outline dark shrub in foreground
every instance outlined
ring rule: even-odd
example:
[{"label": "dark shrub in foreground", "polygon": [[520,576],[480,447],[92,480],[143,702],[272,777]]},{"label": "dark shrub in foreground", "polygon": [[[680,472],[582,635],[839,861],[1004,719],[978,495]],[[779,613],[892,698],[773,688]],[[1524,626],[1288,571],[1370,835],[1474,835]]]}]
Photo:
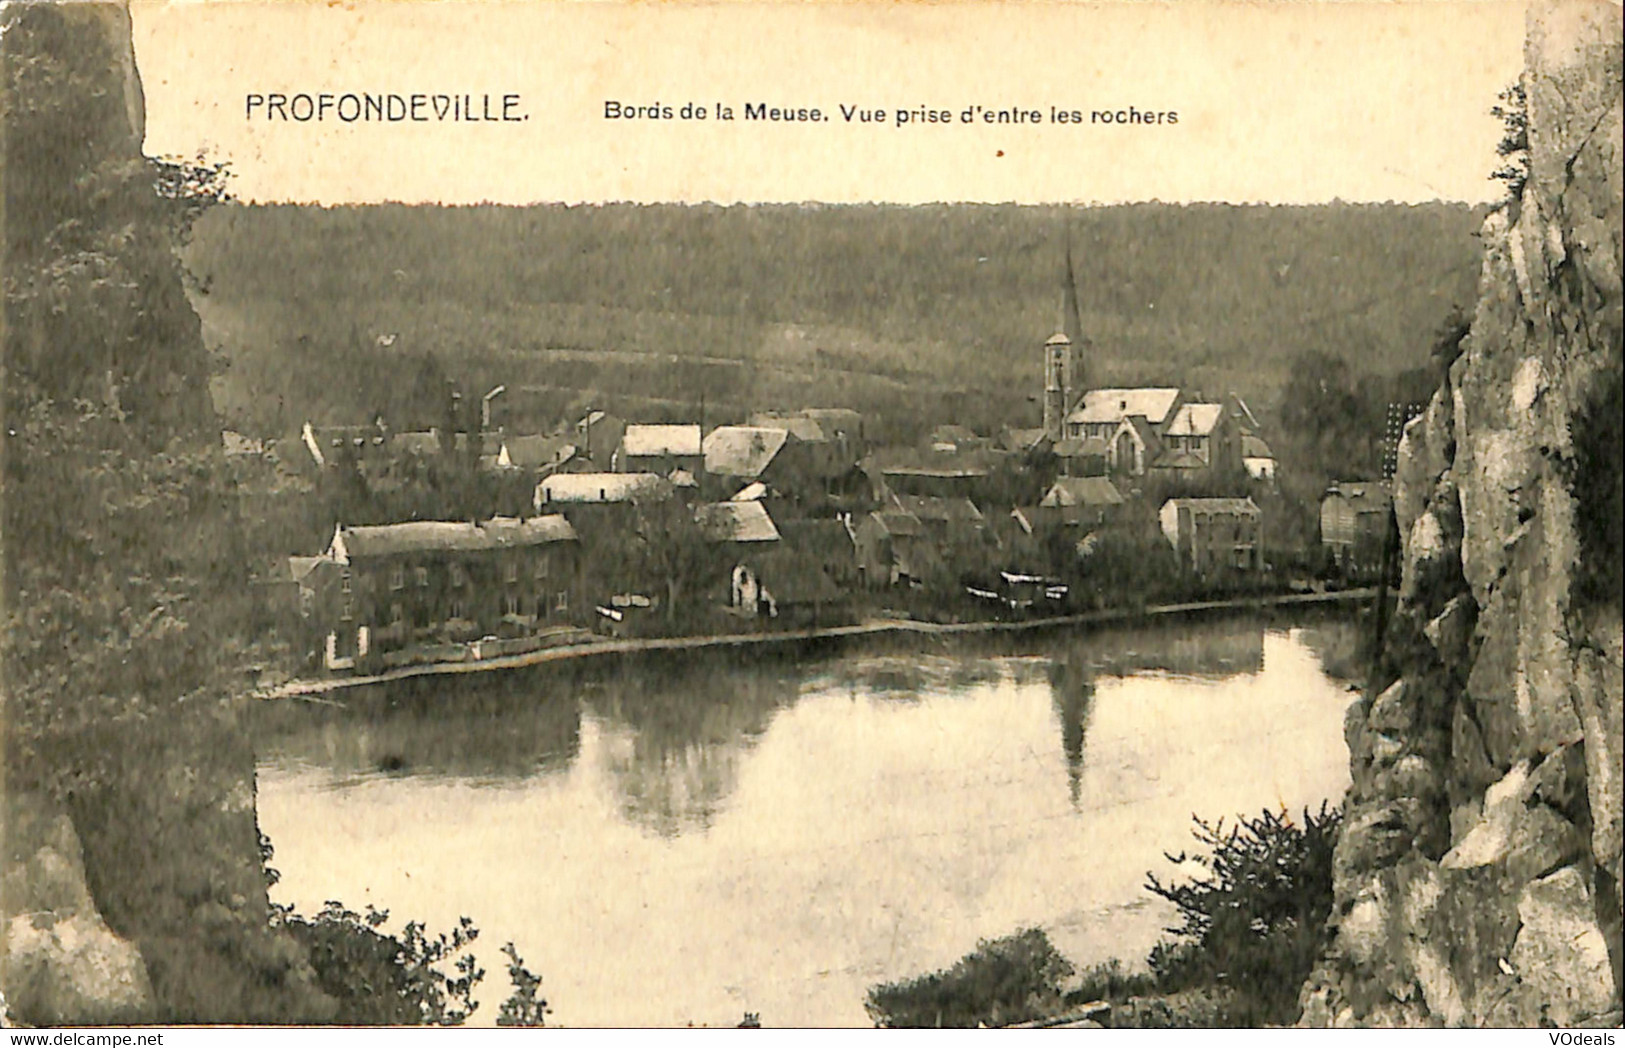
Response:
[{"label": "dark shrub in foreground", "polygon": [[1028,929],[1008,937],[979,943],[977,949],[946,970],[871,988],[865,1006],[878,1025],[897,1027],[1005,1026],[1062,1016],[1086,1003],[1105,999],[1113,1005],[1110,1014],[1089,1013],[1105,1025],[1135,1027],[1250,1027],[1291,1024],[1298,1018],[1297,995],[1321,950],[1332,903],[1331,856],[1342,811],[1324,804],[1317,815],[1305,810],[1300,823],[1284,812],[1239,819],[1234,825],[1195,819],[1194,834],[1202,853],[1167,856],[1172,863],[1193,863],[1202,871],[1194,880],[1167,885],[1148,872],[1146,889],[1176,905],[1181,921],[1149,956],[1149,971],[1130,971],[1115,960],[1078,974],[1039,929]]},{"label": "dark shrub in foreground", "polygon": [[1027,929],[997,940],[982,940],[973,951],[949,969],[871,988],[865,1006],[877,1025],[885,1027],[962,1027],[1010,1025],[1051,1015],[1061,1004],[1060,981],[1073,973],[1072,965],[1054,949],[1043,930]]},{"label": "dark shrub in foreground", "polygon": [[1324,929],[1332,907],[1332,851],[1342,812],[1323,804],[1318,816],[1305,810],[1300,824],[1284,812],[1239,819],[1233,826],[1196,819],[1193,835],[1208,854],[1169,856],[1171,862],[1196,862],[1206,875],[1183,884],[1165,885],[1149,872],[1146,888],[1179,908],[1182,924],[1169,929],[1176,939],[1158,944],[1149,961],[1163,993],[1198,987],[1227,987],[1232,993],[1227,1025],[1247,1026],[1293,1023],[1297,1017],[1297,995],[1323,945]]}]

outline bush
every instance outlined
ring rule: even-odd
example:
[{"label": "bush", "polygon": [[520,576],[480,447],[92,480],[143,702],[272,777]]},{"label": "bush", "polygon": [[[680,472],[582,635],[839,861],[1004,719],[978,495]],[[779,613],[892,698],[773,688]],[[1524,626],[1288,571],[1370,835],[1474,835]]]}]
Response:
[{"label": "bush", "polygon": [[538,996],[542,978],[526,968],[514,944],[510,943],[505,944],[502,951],[507,958],[507,969],[510,981],[514,988],[509,998],[501,1004],[496,1024],[505,1027],[540,1027],[545,1025],[545,1016],[549,1009],[546,1000]]},{"label": "bush", "polygon": [[1323,803],[1318,816],[1305,809],[1301,825],[1285,813],[1264,812],[1256,818],[1241,818],[1232,826],[1195,819],[1194,838],[1207,849],[1207,854],[1167,856],[1172,863],[1194,862],[1206,870],[1208,876],[1181,884],[1164,884],[1148,871],[1146,888],[1177,906],[1182,923],[1167,930],[1175,937],[1158,944],[1148,959],[1162,991],[1171,992],[1199,986],[1227,987],[1232,993],[1227,1025],[1248,1026],[1286,1024],[1297,1020],[1297,991],[1309,974],[1324,942],[1324,929],[1332,907],[1332,851],[1342,812]]},{"label": "bush", "polygon": [[871,988],[864,1005],[878,1027],[949,1027],[1002,1026],[1033,1020],[1053,1013],[1062,1003],[1061,981],[1073,973],[1073,966],[1056,950],[1042,930],[1030,928],[1004,938],[980,941],[976,950],[945,970]]},{"label": "bush", "polygon": [[[388,920],[388,912],[368,907],[365,914],[357,913],[332,900],[317,915],[308,918],[282,911],[278,921],[307,951],[320,988],[338,1002],[337,1024],[373,1026],[426,1025],[454,1026],[463,1024],[479,1006],[471,994],[485,974],[466,947],[478,937],[478,931],[465,916],[450,935],[429,936],[419,922],[409,922],[397,938],[376,930]],[[438,966],[450,960],[456,974],[447,975]]]}]

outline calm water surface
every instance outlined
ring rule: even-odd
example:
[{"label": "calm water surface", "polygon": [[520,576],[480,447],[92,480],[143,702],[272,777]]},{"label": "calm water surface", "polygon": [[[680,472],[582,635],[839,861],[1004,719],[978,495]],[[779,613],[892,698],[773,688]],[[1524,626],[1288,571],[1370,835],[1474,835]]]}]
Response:
[{"label": "calm water surface", "polygon": [[1321,653],[1347,651],[1354,627],[1332,619],[1290,624],[1232,619],[1036,639],[875,646],[816,657],[733,662],[719,655],[404,684],[344,697],[345,709],[290,701],[258,710],[259,818],[283,877],[272,896],[309,913],[331,898],[357,909],[369,903],[446,930],[464,913],[482,929],[484,1022],[508,991],[498,947],[514,940],[562,1025],[732,1025],[748,1010],[770,1025],[869,1025],[862,1004],[867,986],[950,964],[982,939],[1039,924],[1074,961],[1142,960],[1172,914],[1143,888],[1146,870],[1173,871],[1163,854],[1186,846],[1192,813],[1213,817],[1339,799],[1349,780],[1341,727],[1347,687],[1324,672]]}]

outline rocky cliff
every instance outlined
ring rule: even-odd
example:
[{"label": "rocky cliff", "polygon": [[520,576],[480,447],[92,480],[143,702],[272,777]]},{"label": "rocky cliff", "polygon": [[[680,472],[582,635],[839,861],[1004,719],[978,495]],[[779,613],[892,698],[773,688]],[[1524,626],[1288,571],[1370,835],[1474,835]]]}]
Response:
[{"label": "rocky cliff", "polygon": [[230,700],[248,629],[235,503],[207,396],[208,360],[173,251],[181,203],[154,192],[155,168],[140,154],[142,107],[128,12],[121,4],[13,4],[0,12],[5,270],[4,511],[3,749],[0,800],[0,987],[15,1019],[28,1023],[312,1021],[334,1014],[300,946],[272,924],[254,809],[254,755]]},{"label": "rocky cliff", "polygon": [[1526,48],[1529,173],[1519,195],[1486,222],[1480,294],[1470,334],[1426,411],[1405,429],[1394,503],[1403,552],[1403,585],[1373,687],[1348,710],[1346,728],[1353,773],[1344,832],[1335,851],[1332,945],[1302,993],[1306,1025],[1576,1025],[1620,1022],[1622,789],[1621,474],[1621,31],[1617,3],[1563,0],[1532,9]]}]

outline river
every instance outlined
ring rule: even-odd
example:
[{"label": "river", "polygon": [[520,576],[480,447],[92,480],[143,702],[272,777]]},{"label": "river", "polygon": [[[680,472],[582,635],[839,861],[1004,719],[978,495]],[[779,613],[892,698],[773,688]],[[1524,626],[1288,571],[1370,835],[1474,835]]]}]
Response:
[{"label": "river", "polygon": [[1192,814],[1215,817],[1336,802],[1349,782],[1342,716],[1351,694],[1325,667],[1346,661],[1355,627],[1333,613],[1301,612],[1286,618],[1227,617],[1053,634],[943,640],[895,638],[798,656],[673,655],[460,678],[426,678],[343,695],[342,706],[283,700],[255,709],[260,821],[282,876],[272,898],[312,913],[328,898],[448,929],[465,914],[481,929],[483,1022],[508,991],[498,947],[514,940],[562,1026],[732,1025],[753,1011],[768,1025],[869,1025],[862,1003],[868,986],[948,965],[984,939],[1037,925],[1075,962],[1143,961],[1172,910],[1143,889],[1146,871],[1176,872],[1163,853],[1187,847]]}]

